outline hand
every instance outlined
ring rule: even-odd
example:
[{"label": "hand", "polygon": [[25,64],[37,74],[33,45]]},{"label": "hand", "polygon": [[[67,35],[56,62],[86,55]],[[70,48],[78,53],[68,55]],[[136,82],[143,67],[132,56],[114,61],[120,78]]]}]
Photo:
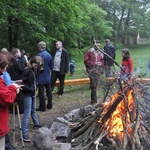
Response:
[{"label": "hand", "polygon": [[24,81],[21,80],[17,80],[13,82],[17,84],[19,85]]},{"label": "hand", "polygon": [[14,85],[16,88],[16,90],[17,94],[18,94],[24,85],[19,85],[15,83],[14,83],[10,85]]},{"label": "hand", "polygon": [[101,62],[97,62],[97,65],[100,66],[101,66]]}]

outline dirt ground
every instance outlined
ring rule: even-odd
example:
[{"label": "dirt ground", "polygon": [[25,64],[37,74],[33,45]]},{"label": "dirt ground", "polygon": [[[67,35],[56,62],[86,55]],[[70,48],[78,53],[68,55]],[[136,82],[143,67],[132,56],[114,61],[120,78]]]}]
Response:
[{"label": "dirt ground", "polygon": [[[90,92],[89,85],[77,85],[73,86],[70,86],[65,88],[65,91],[63,97],[60,99],[57,98],[56,89],[55,90],[53,94],[53,108],[50,110],[47,109],[45,112],[41,112],[37,111],[37,115],[41,124],[42,124],[49,128],[56,117],[58,117],[62,116],[72,110],[76,108],[79,108],[87,105],[90,104]],[[23,149],[22,146],[20,130],[19,125],[18,115],[15,115],[16,119],[15,120],[15,131],[13,131],[13,124],[14,126],[13,115],[11,114],[9,114],[10,132],[9,134],[10,136],[11,141],[13,142],[13,134],[15,134],[15,148],[16,146],[17,150],[21,150]],[[31,118],[30,118],[28,127],[29,131],[29,135],[31,138],[31,142],[25,142],[25,150],[36,150],[34,146],[33,147],[32,138],[33,134],[38,130],[34,128],[33,129],[33,124]],[[38,96],[37,98],[37,108],[38,106]],[[21,114],[20,117],[22,121],[22,114]]]}]

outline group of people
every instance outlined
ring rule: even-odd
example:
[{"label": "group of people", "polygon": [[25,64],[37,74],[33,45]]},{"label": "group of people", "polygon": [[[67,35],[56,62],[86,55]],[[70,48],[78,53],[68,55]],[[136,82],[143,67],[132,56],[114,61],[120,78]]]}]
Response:
[{"label": "group of people", "polygon": [[[93,47],[88,50],[84,55],[84,62],[86,69],[87,72],[90,79],[91,98],[91,104],[96,104],[98,99],[97,96],[97,89],[99,82],[100,75],[105,71],[105,76],[108,77],[113,77],[112,69],[111,69],[115,61],[116,53],[115,47],[112,45],[109,39],[107,39],[105,40],[106,44],[103,49],[100,49],[100,41],[96,40],[93,41]],[[122,50],[122,62],[121,66],[120,79],[123,80],[127,78],[131,75],[133,68],[133,62],[128,49],[126,48]]]},{"label": "group of people", "polygon": [[[18,104],[20,108],[23,102],[23,108],[21,108],[23,111],[22,126],[22,130],[23,140],[26,142],[31,142],[30,138],[28,134],[28,125],[29,117],[31,116],[33,123],[33,127],[38,127],[44,126],[39,123],[38,118],[36,114],[36,110],[39,111],[46,111],[46,109],[52,109],[52,92],[54,88],[56,80],[59,79],[60,83],[60,87],[58,93],[58,98],[62,97],[64,90],[64,82],[66,73],[68,73],[69,63],[69,56],[68,52],[62,45],[61,41],[56,41],[56,50],[53,51],[52,56],[46,49],[46,42],[42,41],[38,43],[38,49],[39,51],[36,56],[33,56],[29,61],[25,59],[19,48],[12,48],[11,53],[7,51],[7,49],[1,51],[0,56],[0,82],[1,86],[0,91],[0,110],[3,120],[1,118],[0,125],[0,131],[1,129],[0,138],[0,144],[1,150],[7,149],[9,150],[14,149],[10,143],[8,134],[9,130],[8,119],[8,114],[9,108],[14,102]],[[36,109],[36,89],[38,89],[39,103],[39,108]],[[45,92],[46,90],[46,95],[48,99],[47,105],[45,99]],[[20,100],[23,99],[23,101]]]},{"label": "group of people", "polygon": [[[46,109],[52,109],[53,106],[52,101],[52,92],[54,88],[56,80],[59,79],[60,83],[58,94],[58,98],[61,98],[64,92],[64,84],[65,76],[68,72],[69,66],[69,56],[68,52],[62,45],[61,41],[56,41],[56,49],[50,54],[46,49],[46,42],[42,41],[38,43],[38,48],[39,52],[29,60],[24,58],[19,48],[12,48],[11,53],[3,49],[0,55],[0,82],[1,86],[0,91],[0,110],[2,118],[0,122],[0,144],[1,150],[5,150],[5,137],[9,139],[8,134],[9,129],[8,124],[8,116],[9,106],[15,102],[20,106],[22,105],[22,101],[19,100],[23,98],[23,109],[22,128],[23,140],[30,143],[30,138],[28,135],[28,125],[29,117],[32,116],[33,126],[36,127],[41,127],[42,125],[40,124],[35,111],[46,111]],[[84,56],[84,63],[91,82],[91,104],[97,103],[97,96],[96,92],[100,75],[105,71],[106,77],[112,77],[111,68],[113,65],[115,58],[115,47],[111,44],[109,39],[106,39],[106,45],[103,50],[100,50],[100,43],[97,39],[93,43],[93,47],[86,52]],[[127,48],[122,51],[122,68],[120,78],[123,79],[129,76],[132,72],[132,60],[129,52]],[[36,89],[38,89],[39,103],[39,107],[36,109]],[[46,90],[47,101],[47,105],[45,99],[45,92]],[[74,69],[71,73],[74,75]],[[74,64],[74,61],[70,62]]]}]

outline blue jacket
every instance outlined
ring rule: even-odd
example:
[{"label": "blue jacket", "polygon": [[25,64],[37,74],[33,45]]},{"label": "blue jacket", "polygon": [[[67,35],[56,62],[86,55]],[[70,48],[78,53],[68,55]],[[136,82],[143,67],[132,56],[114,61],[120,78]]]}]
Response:
[{"label": "blue jacket", "polygon": [[10,74],[6,71],[5,72],[4,70],[3,75],[1,75],[1,76],[4,80],[7,86],[8,86],[13,83],[15,82],[11,80]]},{"label": "blue jacket", "polygon": [[42,57],[42,58],[44,61],[44,70],[40,72],[37,72],[37,74],[36,78],[37,84],[46,84],[50,83],[51,78],[50,77],[51,71],[53,66],[53,62],[52,57],[46,50],[41,50],[43,51],[40,51],[37,55],[41,57]]}]

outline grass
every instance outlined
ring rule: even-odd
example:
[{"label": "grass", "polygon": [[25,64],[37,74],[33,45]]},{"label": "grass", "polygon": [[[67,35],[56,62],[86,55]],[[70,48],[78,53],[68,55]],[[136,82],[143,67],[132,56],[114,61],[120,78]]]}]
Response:
[{"label": "grass", "polygon": [[[150,61],[150,44],[145,44],[147,45],[139,45],[135,47],[128,47],[131,56],[133,60],[133,67],[135,76],[142,75],[146,73],[146,77],[150,77],[150,70],[148,68],[148,64]],[[87,48],[82,49],[80,55],[75,56],[72,58],[71,59],[75,60],[75,66],[76,64],[75,71],[75,76],[73,77],[69,76],[71,75],[69,74],[66,75],[66,79],[70,79],[81,78],[87,77],[87,76],[83,60],[84,60],[84,54],[86,50],[88,50],[89,47],[85,47]],[[122,59],[121,52],[123,48],[121,49],[116,49],[116,60],[120,66]],[[120,70],[118,66],[115,66],[116,70],[118,71]]]}]

